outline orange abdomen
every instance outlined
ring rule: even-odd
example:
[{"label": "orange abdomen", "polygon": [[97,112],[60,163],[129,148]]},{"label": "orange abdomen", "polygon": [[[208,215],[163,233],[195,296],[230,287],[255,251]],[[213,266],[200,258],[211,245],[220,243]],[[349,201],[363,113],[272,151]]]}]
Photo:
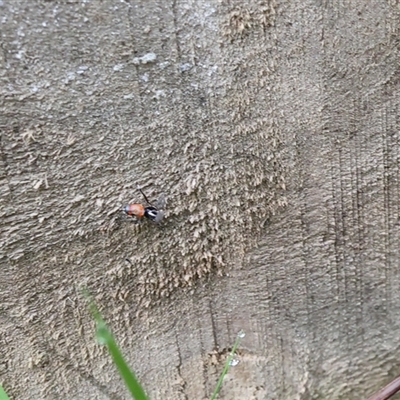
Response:
[{"label": "orange abdomen", "polygon": [[125,213],[129,215],[133,215],[139,218],[143,217],[144,215],[145,210],[143,206],[143,205],[134,203],[136,204],[129,204],[124,207],[124,209]]}]

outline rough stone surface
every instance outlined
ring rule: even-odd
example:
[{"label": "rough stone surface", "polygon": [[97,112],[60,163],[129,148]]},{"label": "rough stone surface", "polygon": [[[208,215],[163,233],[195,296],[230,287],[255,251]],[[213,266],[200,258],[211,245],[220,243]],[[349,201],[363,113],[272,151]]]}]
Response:
[{"label": "rough stone surface", "polygon": [[[52,1],[0,0],[0,240],[1,286],[0,295],[0,381],[14,399],[129,399],[107,355],[93,340],[93,325],[79,291],[85,285],[94,296],[151,399],[205,399],[210,396],[227,353],[240,328],[247,332],[238,352],[241,362],[226,376],[220,399],[344,399],[365,397],[399,373],[399,204],[399,38],[400,4],[396,1],[215,1]],[[120,207],[130,201],[142,201],[135,185],[139,184],[152,200],[163,191],[168,199],[163,224],[137,224],[121,215]]]}]

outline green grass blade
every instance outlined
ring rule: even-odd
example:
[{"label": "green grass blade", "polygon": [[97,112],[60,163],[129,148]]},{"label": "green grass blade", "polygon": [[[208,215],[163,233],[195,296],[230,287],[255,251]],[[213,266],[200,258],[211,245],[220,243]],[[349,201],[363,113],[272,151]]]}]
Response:
[{"label": "green grass blade", "polygon": [[97,308],[85,290],[84,292],[85,297],[89,300],[89,308],[93,317],[96,322],[96,337],[99,343],[106,346],[119,372],[132,396],[133,399],[138,400],[148,400],[148,399],[143,389],[123,357],[121,352],[111,332],[108,328]]},{"label": "green grass blade", "polygon": [[122,355],[121,351],[116,343],[112,334],[106,325],[103,320],[96,320],[97,324],[96,332],[96,336],[99,342],[106,345],[110,354],[122,377],[133,398],[136,400],[148,400],[146,395],[140,384],[137,380],[134,374],[130,369]]},{"label": "green grass blade", "polygon": [[1,384],[0,386],[0,400],[9,400],[9,398],[3,388]]},{"label": "green grass blade", "polygon": [[221,373],[213,393],[210,399],[211,400],[215,400],[216,397],[219,391],[222,384],[224,378],[231,364],[231,362],[235,354],[235,352],[239,344],[241,339],[245,336],[245,332],[241,331],[237,334],[237,336],[231,351],[228,356],[223,369]]}]

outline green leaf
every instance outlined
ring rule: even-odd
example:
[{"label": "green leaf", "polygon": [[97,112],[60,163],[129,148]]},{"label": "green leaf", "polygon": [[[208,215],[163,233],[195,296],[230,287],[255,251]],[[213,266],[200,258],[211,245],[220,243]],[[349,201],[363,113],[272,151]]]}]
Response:
[{"label": "green leaf", "polygon": [[111,332],[104,321],[100,313],[94,303],[90,298],[88,292],[84,289],[84,294],[88,301],[90,311],[96,323],[96,338],[99,343],[106,346],[119,372],[132,396],[133,399],[138,400],[148,400],[148,399],[143,389],[123,357],[121,352]]},{"label": "green leaf", "polygon": [[0,386],[0,400],[9,400],[9,398],[1,385]]}]

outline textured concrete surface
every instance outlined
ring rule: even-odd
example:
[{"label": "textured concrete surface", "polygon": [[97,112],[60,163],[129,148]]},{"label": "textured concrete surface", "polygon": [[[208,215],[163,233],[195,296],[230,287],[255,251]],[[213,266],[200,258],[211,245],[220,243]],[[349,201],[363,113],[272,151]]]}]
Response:
[{"label": "textured concrete surface", "polygon": [[[202,399],[210,396],[229,347],[240,329],[247,331],[238,353],[242,362],[227,375],[220,398],[228,399],[348,399],[365,397],[399,373],[399,178],[399,35],[400,7],[396,1],[229,1],[5,1],[0,1],[0,126],[1,138],[0,183],[1,283],[0,298],[0,382],[15,399],[125,399],[129,398],[105,351],[93,342],[93,327],[78,288],[85,284],[97,300],[151,399]],[[167,197],[166,217],[161,225],[137,224],[121,216],[120,207],[130,201],[142,201],[135,185],[140,184],[152,200],[163,191]]]}]

